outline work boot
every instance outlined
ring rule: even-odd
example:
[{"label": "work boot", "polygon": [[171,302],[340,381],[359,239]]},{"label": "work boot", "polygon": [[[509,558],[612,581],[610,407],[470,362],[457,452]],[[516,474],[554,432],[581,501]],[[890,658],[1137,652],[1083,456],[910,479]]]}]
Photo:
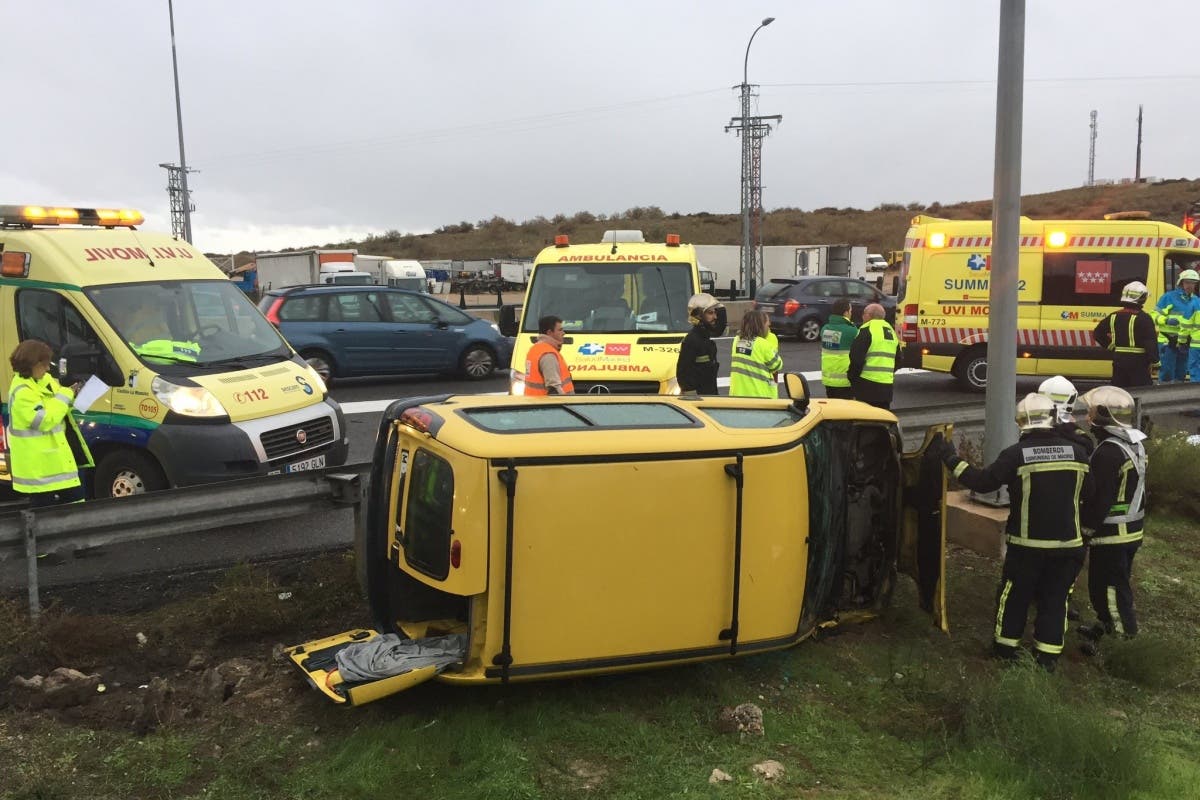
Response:
[{"label": "work boot", "polygon": [[1040,652],[1035,653],[1035,659],[1038,665],[1048,673],[1055,673],[1057,662],[1057,655]]},{"label": "work boot", "polygon": [[1078,634],[1092,641],[1097,641],[1106,633],[1106,629],[1103,623],[1097,622],[1090,625],[1079,626],[1076,630]]}]

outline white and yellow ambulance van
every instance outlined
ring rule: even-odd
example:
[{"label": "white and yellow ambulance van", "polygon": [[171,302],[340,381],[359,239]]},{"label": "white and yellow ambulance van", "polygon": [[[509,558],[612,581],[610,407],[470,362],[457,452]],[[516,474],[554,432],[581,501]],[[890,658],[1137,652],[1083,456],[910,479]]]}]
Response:
[{"label": "white and yellow ambulance van", "polygon": [[[1096,344],[1091,333],[1099,321],[1118,308],[1122,288],[1135,279],[1149,288],[1148,307],[1174,286],[1179,273],[1200,263],[1200,240],[1173,224],[1145,219],[1145,212],[1109,214],[1104,220],[1037,220],[1021,217],[1018,288],[1018,375],[1105,379],[1111,377],[1111,354]],[[898,315],[904,365],[953,374],[965,388],[978,391],[986,387],[991,255],[991,222],[950,220],[918,215],[907,233],[901,276],[901,311]]]},{"label": "white and yellow ambulance van", "polygon": [[[24,339],[39,339],[49,344],[65,381],[95,377],[107,385],[87,410],[74,412],[96,463],[91,489],[95,497],[119,496],[190,484],[340,465],[347,458],[348,438],[342,413],[317,374],[304,362],[232,281],[190,244],[166,235],[138,231],[143,215],[133,210],[0,205],[0,379],[5,397],[0,408],[7,422],[7,389],[13,377],[8,357]],[[0,446],[0,484],[11,484],[6,447]]]},{"label": "white and yellow ambulance van", "polygon": [[374,624],[288,648],[287,655],[317,689],[339,704],[360,705],[430,680],[466,685],[594,675],[749,655],[794,646],[820,629],[872,618],[889,602],[900,570],[916,578],[916,600],[945,631],[945,469],[928,446],[934,432],[949,433],[948,425],[930,429],[920,450],[905,454],[895,415],[857,402],[808,398],[800,375],[788,375],[788,399],[603,395],[541,397],[451,396],[398,400],[383,414],[375,447],[366,525],[358,540],[357,555]]},{"label": "white and yellow ambulance van", "polygon": [[556,236],[555,245],[542,250],[533,264],[519,322],[501,312],[501,333],[516,336],[510,371],[510,392],[523,395],[527,353],[538,338],[538,319],[550,315],[561,317],[566,335],[561,352],[571,372],[576,393],[599,392],[626,393],[679,393],[675,372],[681,342],[690,328],[686,305],[689,298],[700,291],[698,264],[694,246],[680,243],[679,235],[668,234],[665,243],[646,243],[641,231],[608,231],[601,243],[571,244],[565,235]]}]

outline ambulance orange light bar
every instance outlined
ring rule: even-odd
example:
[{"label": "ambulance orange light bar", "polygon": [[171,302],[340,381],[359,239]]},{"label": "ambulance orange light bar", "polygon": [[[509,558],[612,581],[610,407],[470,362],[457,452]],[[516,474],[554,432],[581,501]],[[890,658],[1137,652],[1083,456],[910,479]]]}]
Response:
[{"label": "ambulance orange light bar", "polygon": [[934,232],[929,235],[928,242],[928,246],[931,248],[943,248],[946,244],[946,236],[944,232]]},{"label": "ambulance orange light bar", "polygon": [[1047,238],[1047,244],[1052,247],[1061,247],[1065,245],[1067,241],[1067,234],[1063,231],[1051,231]]},{"label": "ambulance orange light bar", "polygon": [[559,234],[555,236],[554,243],[556,247],[565,247],[569,246],[569,236],[565,234]]},{"label": "ambulance orange light bar", "polygon": [[51,207],[32,205],[0,205],[0,226],[17,226],[21,227],[67,225],[83,225],[113,227],[133,227],[144,222],[142,213],[133,209],[99,209],[64,207]]},{"label": "ambulance orange light bar", "polygon": [[680,246],[680,234],[666,234],[666,245],[675,247]]}]

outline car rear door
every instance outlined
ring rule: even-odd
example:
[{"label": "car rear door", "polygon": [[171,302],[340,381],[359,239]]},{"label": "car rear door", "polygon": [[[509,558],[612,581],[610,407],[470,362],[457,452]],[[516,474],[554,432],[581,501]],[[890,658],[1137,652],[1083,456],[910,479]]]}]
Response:
[{"label": "car rear door", "polygon": [[398,371],[399,355],[396,351],[389,324],[385,320],[379,292],[343,291],[330,293],[326,309],[328,338],[335,350],[333,357],[339,360],[354,374],[384,374]]}]

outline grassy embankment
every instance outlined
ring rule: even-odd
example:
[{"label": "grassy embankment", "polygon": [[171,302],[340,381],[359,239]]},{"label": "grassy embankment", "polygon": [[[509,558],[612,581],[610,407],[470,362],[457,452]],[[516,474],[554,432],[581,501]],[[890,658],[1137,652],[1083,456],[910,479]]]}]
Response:
[{"label": "grassy embankment", "polygon": [[[1200,542],[1194,533],[1200,502],[1182,478],[1200,472],[1200,451],[1177,438],[1154,446],[1150,487],[1156,506],[1134,575],[1144,633],[1135,641],[1107,643],[1100,658],[1086,659],[1077,653],[1078,637],[1069,633],[1067,655],[1054,676],[1026,667],[1002,669],[984,657],[992,625],[992,597],[999,564],[961,550],[949,560],[952,636],[931,631],[905,580],[883,619],[779,653],[657,672],[503,688],[465,689],[429,685],[361,709],[336,709],[280,664],[267,668],[265,688],[131,732],[118,704],[105,715],[86,708],[60,712],[0,708],[0,795],[21,800],[72,798],[365,798],[411,796],[438,798],[701,797],[947,798],[1176,798],[1194,796],[1200,781],[1200,665]],[[129,681],[182,675],[189,653],[202,650],[214,660],[242,653],[268,665],[271,643],[331,632],[363,613],[346,558],[335,557],[284,580],[242,567],[227,575],[211,593],[133,616],[85,616],[59,608],[36,630],[24,619],[19,599],[0,605],[0,680],[59,664],[119,672]],[[742,738],[715,729],[719,709],[746,701],[762,706],[766,736]],[[767,758],[779,761],[787,772],[771,784],[754,777],[750,766]],[[732,774],[734,783],[709,785],[713,767]],[[149,651],[134,644],[137,631],[149,636]]]}]

